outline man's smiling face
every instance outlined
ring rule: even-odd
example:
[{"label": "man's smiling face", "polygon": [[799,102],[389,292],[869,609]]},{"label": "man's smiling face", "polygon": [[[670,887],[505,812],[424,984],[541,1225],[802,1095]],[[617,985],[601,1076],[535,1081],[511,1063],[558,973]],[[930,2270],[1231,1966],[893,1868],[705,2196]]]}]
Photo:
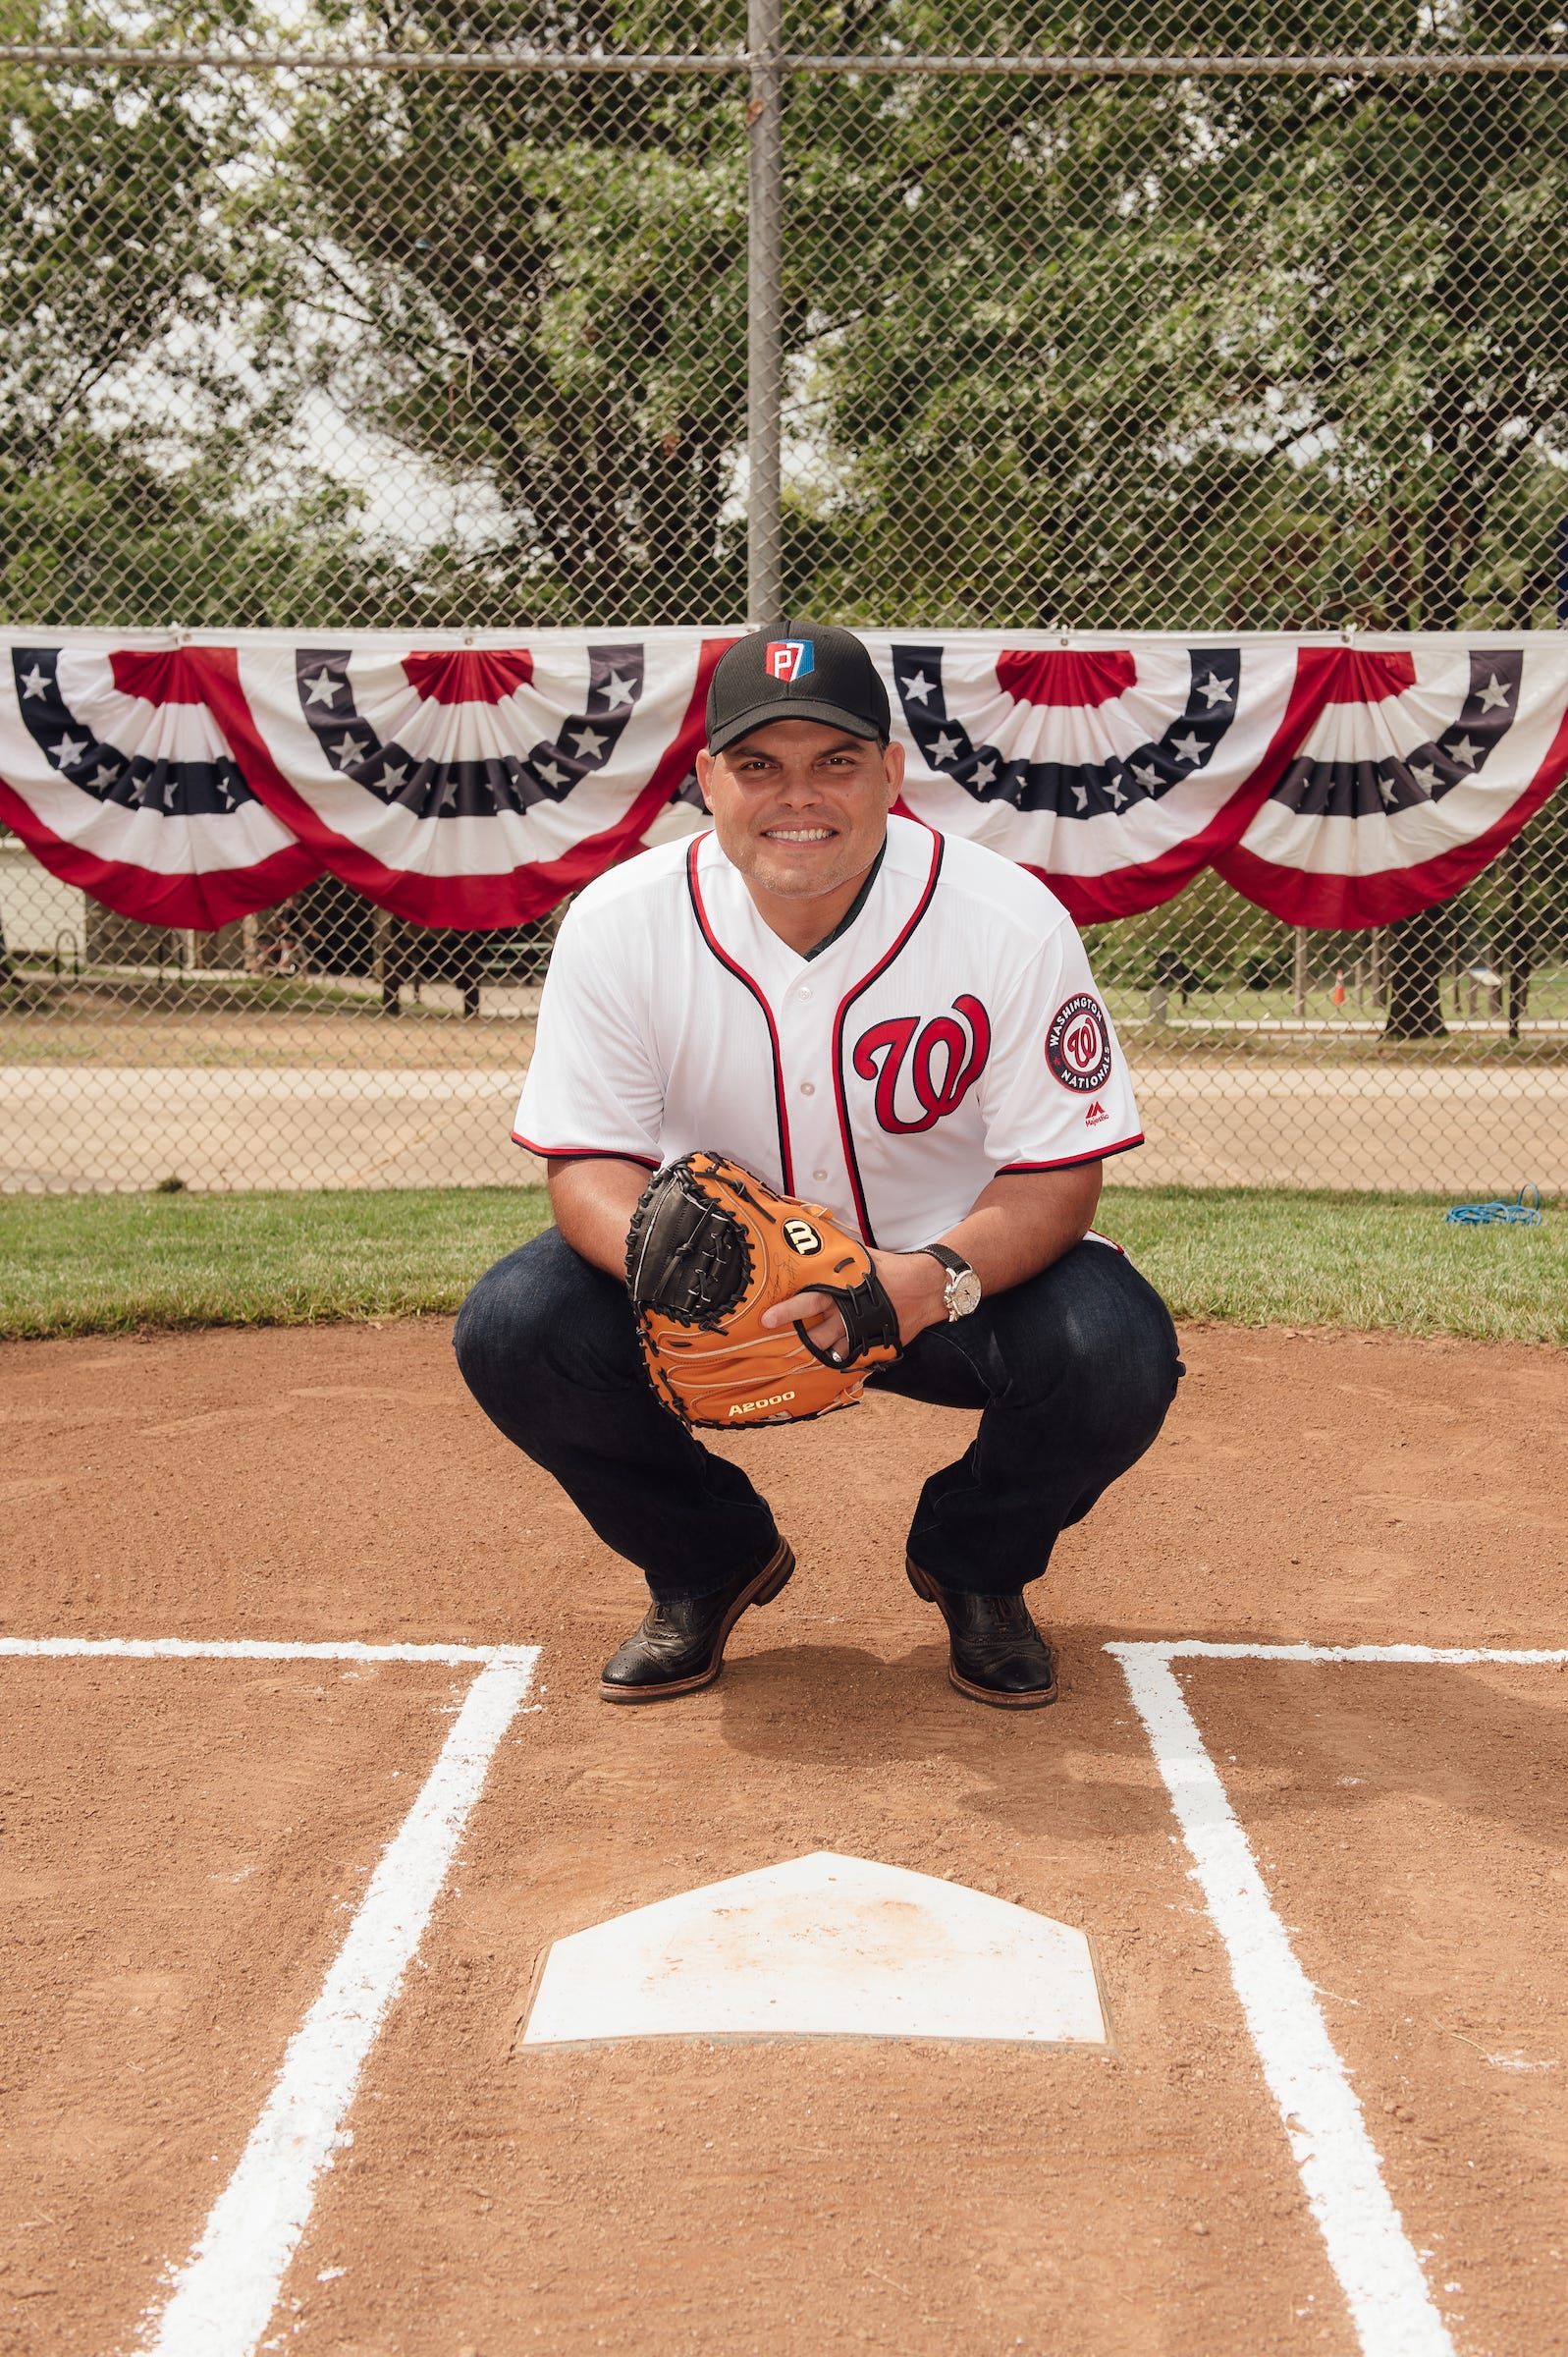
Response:
[{"label": "man's smiling face", "polygon": [[903,784],[904,749],[811,721],[792,719],[763,725],[717,755],[698,753],[696,773],[724,853],[757,891],[782,899],[798,900],[836,893],[867,871],[883,843],[889,811]]}]

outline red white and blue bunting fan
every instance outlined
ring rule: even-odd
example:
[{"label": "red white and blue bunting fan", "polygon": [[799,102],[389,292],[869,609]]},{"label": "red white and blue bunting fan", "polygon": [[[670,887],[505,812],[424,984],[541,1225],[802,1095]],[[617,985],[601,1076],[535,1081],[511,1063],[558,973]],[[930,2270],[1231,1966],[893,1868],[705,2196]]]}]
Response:
[{"label": "red white and blue bunting fan", "polygon": [[1297,639],[1184,640],[1153,637],[1062,645],[1058,636],[1002,642],[996,633],[955,633],[940,640],[870,634],[909,760],[903,805],[935,828],[985,844],[1043,875],[1080,922],[1142,911],[1173,896],[1219,850],[1229,848],[1301,739]]},{"label": "red white and blue bunting fan", "polygon": [[267,803],[331,870],[393,911],[422,924],[485,928],[528,922],[638,846],[644,831],[687,780],[702,740],[708,679],[730,638],[665,630],[635,637],[552,630],[521,643],[491,632],[460,644],[413,649],[377,642],[259,636],[202,652],[212,703]]},{"label": "red white and blue bunting fan", "polygon": [[88,645],[39,632],[27,643],[12,639],[0,683],[0,816],[51,871],[125,916],[164,925],[207,930],[282,901],[320,873],[320,862],[259,799],[216,723],[190,654],[172,643]]},{"label": "red white and blue bunting fan", "polygon": [[[373,634],[49,632],[8,632],[0,679],[0,816],[56,874],[133,918],[207,929],[281,901],[326,869],[395,913],[423,924],[486,929],[530,921],[639,846],[690,785],[709,680],[733,631],[476,633],[433,641]],[[1169,900],[1205,865],[1286,921],[1327,928],[1383,924],[1455,893],[1491,860],[1568,773],[1568,633],[1486,633],[1343,639],[1280,634],[1060,638],[1053,633],[868,633],[909,759],[903,807],[941,832],[965,835],[1043,874],[1080,922],[1126,915]]]},{"label": "red white and blue bunting fan", "polygon": [[1259,806],[1237,848],[1215,860],[1221,875],[1248,898],[1289,923],[1350,929],[1388,923],[1458,892],[1496,856],[1561,780],[1568,765],[1568,647],[1558,634],[1540,633],[1487,642],[1433,634],[1360,642],[1328,656],[1304,650],[1301,671],[1325,675],[1321,711],[1298,752]]}]

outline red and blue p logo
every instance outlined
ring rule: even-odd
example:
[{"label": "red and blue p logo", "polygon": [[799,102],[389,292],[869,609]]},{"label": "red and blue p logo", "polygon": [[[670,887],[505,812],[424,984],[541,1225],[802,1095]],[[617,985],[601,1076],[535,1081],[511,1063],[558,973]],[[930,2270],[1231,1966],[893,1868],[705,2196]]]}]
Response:
[{"label": "red and blue p logo", "polygon": [[798,640],[769,642],[765,649],[765,665],[768,675],[778,681],[791,684],[814,671],[814,647],[810,641]]}]

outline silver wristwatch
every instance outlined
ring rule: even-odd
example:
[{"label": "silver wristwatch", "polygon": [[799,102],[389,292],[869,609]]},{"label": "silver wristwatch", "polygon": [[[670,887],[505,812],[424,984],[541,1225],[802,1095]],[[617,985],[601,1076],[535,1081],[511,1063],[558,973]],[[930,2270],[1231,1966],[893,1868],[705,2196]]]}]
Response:
[{"label": "silver wristwatch", "polygon": [[941,1244],[929,1244],[918,1248],[938,1261],[946,1273],[945,1296],[948,1322],[953,1322],[973,1312],[979,1305],[982,1295],[981,1282],[973,1269],[959,1254]]}]

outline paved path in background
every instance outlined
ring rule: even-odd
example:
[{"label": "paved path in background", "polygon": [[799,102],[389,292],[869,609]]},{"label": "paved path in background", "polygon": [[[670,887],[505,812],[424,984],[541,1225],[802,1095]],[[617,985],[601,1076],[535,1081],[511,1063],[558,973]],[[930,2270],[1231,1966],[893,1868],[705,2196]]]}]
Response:
[{"label": "paved path in background", "polygon": [[510,1143],[519,1080],[505,1071],[248,1069],[0,1067],[0,1191],[148,1188],[172,1175],[198,1189],[514,1184],[542,1175],[542,1164]]},{"label": "paved path in background", "polygon": [[1111,1173],[1147,1183],[1254,1184],[1450,1191],[1515,1189],[1525,1178],[1553,1189],[1568,1185],[1568,1069],[1440,1069],[1359,1066],[1332,1068],[1248,1066],[1221,1069],[1141,1064],[1134,1069],[1148,1143]]},{"label": "paved path in background", "polygon": [[[154,1069],[23,1066],[0,1068],[0,1191],[149,1188],[171,1175],[197,1189],[514,1184],[541,1175],[541,1165],[509,1142],[518,1078],[497,1071]],[[1219,1069],[1142,1064],[1136,1073],[1149,1143],[1114,1168],[1117,1181],[1510,1190],[1528,1178],[1548,1188],[1568,1184],[1568,1070],[1279,1067]]]}]

